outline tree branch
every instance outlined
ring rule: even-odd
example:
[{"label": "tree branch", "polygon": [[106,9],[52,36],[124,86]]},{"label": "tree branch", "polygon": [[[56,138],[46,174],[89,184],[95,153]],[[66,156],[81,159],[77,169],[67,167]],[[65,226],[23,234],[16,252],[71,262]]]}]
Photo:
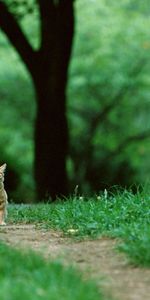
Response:
[{"label": "tree branch", "polygon": [[145,131],[135,135],[129,136],[118,145],[117,149],[113,151],[110,155],[112,156],[117,155],[122,151],[129,145],[131,145],[131,143],[133,143],[138,142],[143,140],[148,139],[150,138],[150,131],[148,130],[146,131]]},{"label": "tree branch", "polygon": [[[95,133],[99,124],[102,124],[102,122],[106,122],[107,120],[107,118],[110,112],[120,104],[126,94],[135,90],[136,86],[132,84],[130,80],[129,81],[129,82],[121,87],[119,91],[116,94],[111,100],[111,102],[107,104],[99,111],[93,114],[93,112],[88,110],[78,108],[70,107],[72,110],[74,112],[80,114],[84,119],[84,117],[89,119],[89,121],[88,123],[90,127],[89,140],[90,141],[93,139],[90,137],[94,136]],[[131,80],[140,74],[140,73],[145,66],[147,62],[148,61],[144,58],[143,58],[139,61],[138,61],[136,65],[130,70],[129,75],[128,75]],[[100,94],[96,93],[95,97],[99,97],[99,95]]]},{"label": "tree branch", "polygon": [[[117,93],[113,98],[110,103],[106,104],[102,110],[95,115],[92,121],[92,127],[95,131],[100,122],[106,121],[106,118],[113,109],[119,105],[126,94],[132,91],[136,88],[129,79],[129,82],[121,87],[119,91]],[[143,58],[130,70],[129,74],[129,78],[132,80],[134,77],[135,79],[137,75],[139,75],[142,70],[145,66],[147,62],[148,61],[144,58]],[[91,133],[94,134],[94,132]]]},{"label": "tree branch", "polygon": [[0,1],[0,26],[1,30],[5,33],[9,40],[15,48],[21,57],[25,64],[28,68],[31,73],[33,73],[33,70],[34,64],[33,64],[35,56],[35,52],[32,48],[27,39],[16,20],[13,15],[14,14],[10,13],[7,7],[3,1]]}]

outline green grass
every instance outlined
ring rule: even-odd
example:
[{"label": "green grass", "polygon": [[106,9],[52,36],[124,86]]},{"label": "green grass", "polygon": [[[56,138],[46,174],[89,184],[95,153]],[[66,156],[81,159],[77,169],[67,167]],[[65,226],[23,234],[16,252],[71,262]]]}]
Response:
[{"label": "green grass", "polygon": [[[9,221],[16,223],[20,222],[31,223],[35,223],[47,228],[53,228],[62,230],[66,234],[79,238],[86,238],[84,237],[96,238],[97,236],[104,235],[121,238],[123,242],[119,248],[127,253],[130,258],[130,261],[137,265],[150,267],[150,196],[145,192],[134,194],[125,190],[125,191],[114,194],[107,195],[107,192],[100,196],[86,199],[87,198],[75,196],[65,201],[58,201],[55,203],[50,204],[26,205],[11,205],[9,209]],[[72,234],[69,230],[73,229],[75,230]]]},{"label": "green grass", "polygon": [[138,266],[149,267],[150,267],[150,225],[148,224],[138,224],[140,225],[136,224],[135,225],[131,230],[130,228],[129,232],[124,233],[124,243],[121,244],[118,248],[122,251],[123,251],[130,257],[130,261],[136,265]]},{"label": "green grass", "polygon": [[93,282],[85,282],[77,272],[73,269],[71,267],[65,268],[59,263],[55,262],[47,262],[42,258],[32,253],[21,253],[18,251],[10,248],[0,243],[0,299],[3,300],[34,300],[34,299],[38,300],[42,299],[43,300],[51,299],[52,300],[89,300],[93,299],[96,300],[100,300],[104,299]]}]

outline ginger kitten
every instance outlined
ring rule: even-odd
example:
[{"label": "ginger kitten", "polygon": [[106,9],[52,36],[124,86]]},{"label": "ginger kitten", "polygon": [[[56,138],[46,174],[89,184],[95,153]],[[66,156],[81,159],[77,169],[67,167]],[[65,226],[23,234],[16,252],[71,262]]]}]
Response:
[{"label": "ginger kitten", "polygon": [[0,166],[0,225],[6,225],[5,220],[5,219],[7,216],[7,194],[4,188],[4,173],[6,168],[6,164],[2,164],[4,165]]}]

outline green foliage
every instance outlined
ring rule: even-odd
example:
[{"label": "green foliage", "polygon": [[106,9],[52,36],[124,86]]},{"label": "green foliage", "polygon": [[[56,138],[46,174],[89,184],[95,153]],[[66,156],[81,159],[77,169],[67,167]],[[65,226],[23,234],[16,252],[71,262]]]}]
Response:
[{"label": "green foliage", "polygon": [[134,195],[126,190],[122,192],[116,191],[116,194],[108,193],[106,189],[104,193],[91,198],[87,198],[80,196],[75,196],[68,199],[52,204],[26,205],[17,206],[13,205],[9,207],[9,221],[17,223],[23,222],[28,223],[35,223],[43,227],[48,228],[60,229],[64,231],[65,234],[78,238],[84,238],[86,237],[95,238],[100,235],[123,238],[124,243],[119,247],[129,255],[131,261],[137,265],[150,266],[150,257],[149,253],[150,245],[150,198],[147,192],[138,193]]},{"label": "green foliage", "polygon": [[74,299],[72,300],[90,299],[103,299],[103,297],[99,294],[95,285],[91,282],[85,282],[81,277],[74,269],[70,268],[64,268],[60,263],[54,262],[47,262],[40,257],[32,253],[24,254],[18,251],[5,246],[2,244],[0,244],[0,283],[1,281],[0,296],[1,300],[19,300],[21,296],[21,300],[30,299],[41,299],[45,300],[50,299],[54,300],[61,299],[67,300]]},{"label": "green foliage", "polygon": [[[18,202],[21,194],[23,198],[20,201],[32,201],[34,190],[34,186],[32,170],[33,156],[33,130],[35,111],[34,95],[31,83],[27,75],[24,67],[21,63],[16,54],[11,48],[9,48],[3,36],[1,36],[1,40],[2,44],[1,51],[0,84],[0,109],[1,113],[0,122],[0,163],[7,162],[6,183],[6,187],[9,193],[9,198],[15,197]],[[12,182],[18,178],[18,182],[13,187]],[[11,169],[14,173],[12,177]]]},{"label": "green foliage", "polygon": [[150,20],[145,14],[148,1],[141,5],[140,1],[126,0],[122,0],[118,2],[110,1],[89,1],[88,6],[84,0],[76,2],[77,23],[76,30],[75,44],[70,71],[70,80],[68,93],[69,97],[69,111],[68,113],[71,136],[71,154],[72,168],[70,171],[70,176],[74,187],[77,184],[81,185],[84,191],[89,187],[97,191],[109,185],[119,184],[129,186],[133,183],[138,182],[143,182],[149,179],[149,171],[150,162],[148,156],[148,151],[150,144],[150,140],[145,140],[143,132],[149,132],[150,125],[148,112],[150,92],[150,80],[149,67],[150,63],[149,54],[149,32]]}]

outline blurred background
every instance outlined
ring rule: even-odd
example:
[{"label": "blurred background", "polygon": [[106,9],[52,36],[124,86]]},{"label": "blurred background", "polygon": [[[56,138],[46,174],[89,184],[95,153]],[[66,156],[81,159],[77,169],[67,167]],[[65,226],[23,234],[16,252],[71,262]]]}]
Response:
[{"label": "blurred background", "polygon": [[[69,193],[73,193],[76,185],[79,185],[79,192],[86,194],[97,193],[105,188],[109,189],[113,186],[134,187],[149,182],[150,176],[150,57],[150,12],[149,1],[131,0],[110,1],[106,0],[76,0],[74,4],[75,8],[75,31],[72,55],[69,67],[69,77],[67,89],[67,115],[69,130],[69,153],[67,157],[67,168]],[[9,197],[16,202],[32,202],[35,197],[35,184],[33,176],[34,143],[33,139],[36,110],[35,95],[31,78],[19,56],[2,31],[0,31],[0,162],[8,163],[7,186]],[[25,13],[21,7],[19,13],[24,16],[18,20],[35,50],[39,45],[39,16],[37,7],[32,13]]]}]

